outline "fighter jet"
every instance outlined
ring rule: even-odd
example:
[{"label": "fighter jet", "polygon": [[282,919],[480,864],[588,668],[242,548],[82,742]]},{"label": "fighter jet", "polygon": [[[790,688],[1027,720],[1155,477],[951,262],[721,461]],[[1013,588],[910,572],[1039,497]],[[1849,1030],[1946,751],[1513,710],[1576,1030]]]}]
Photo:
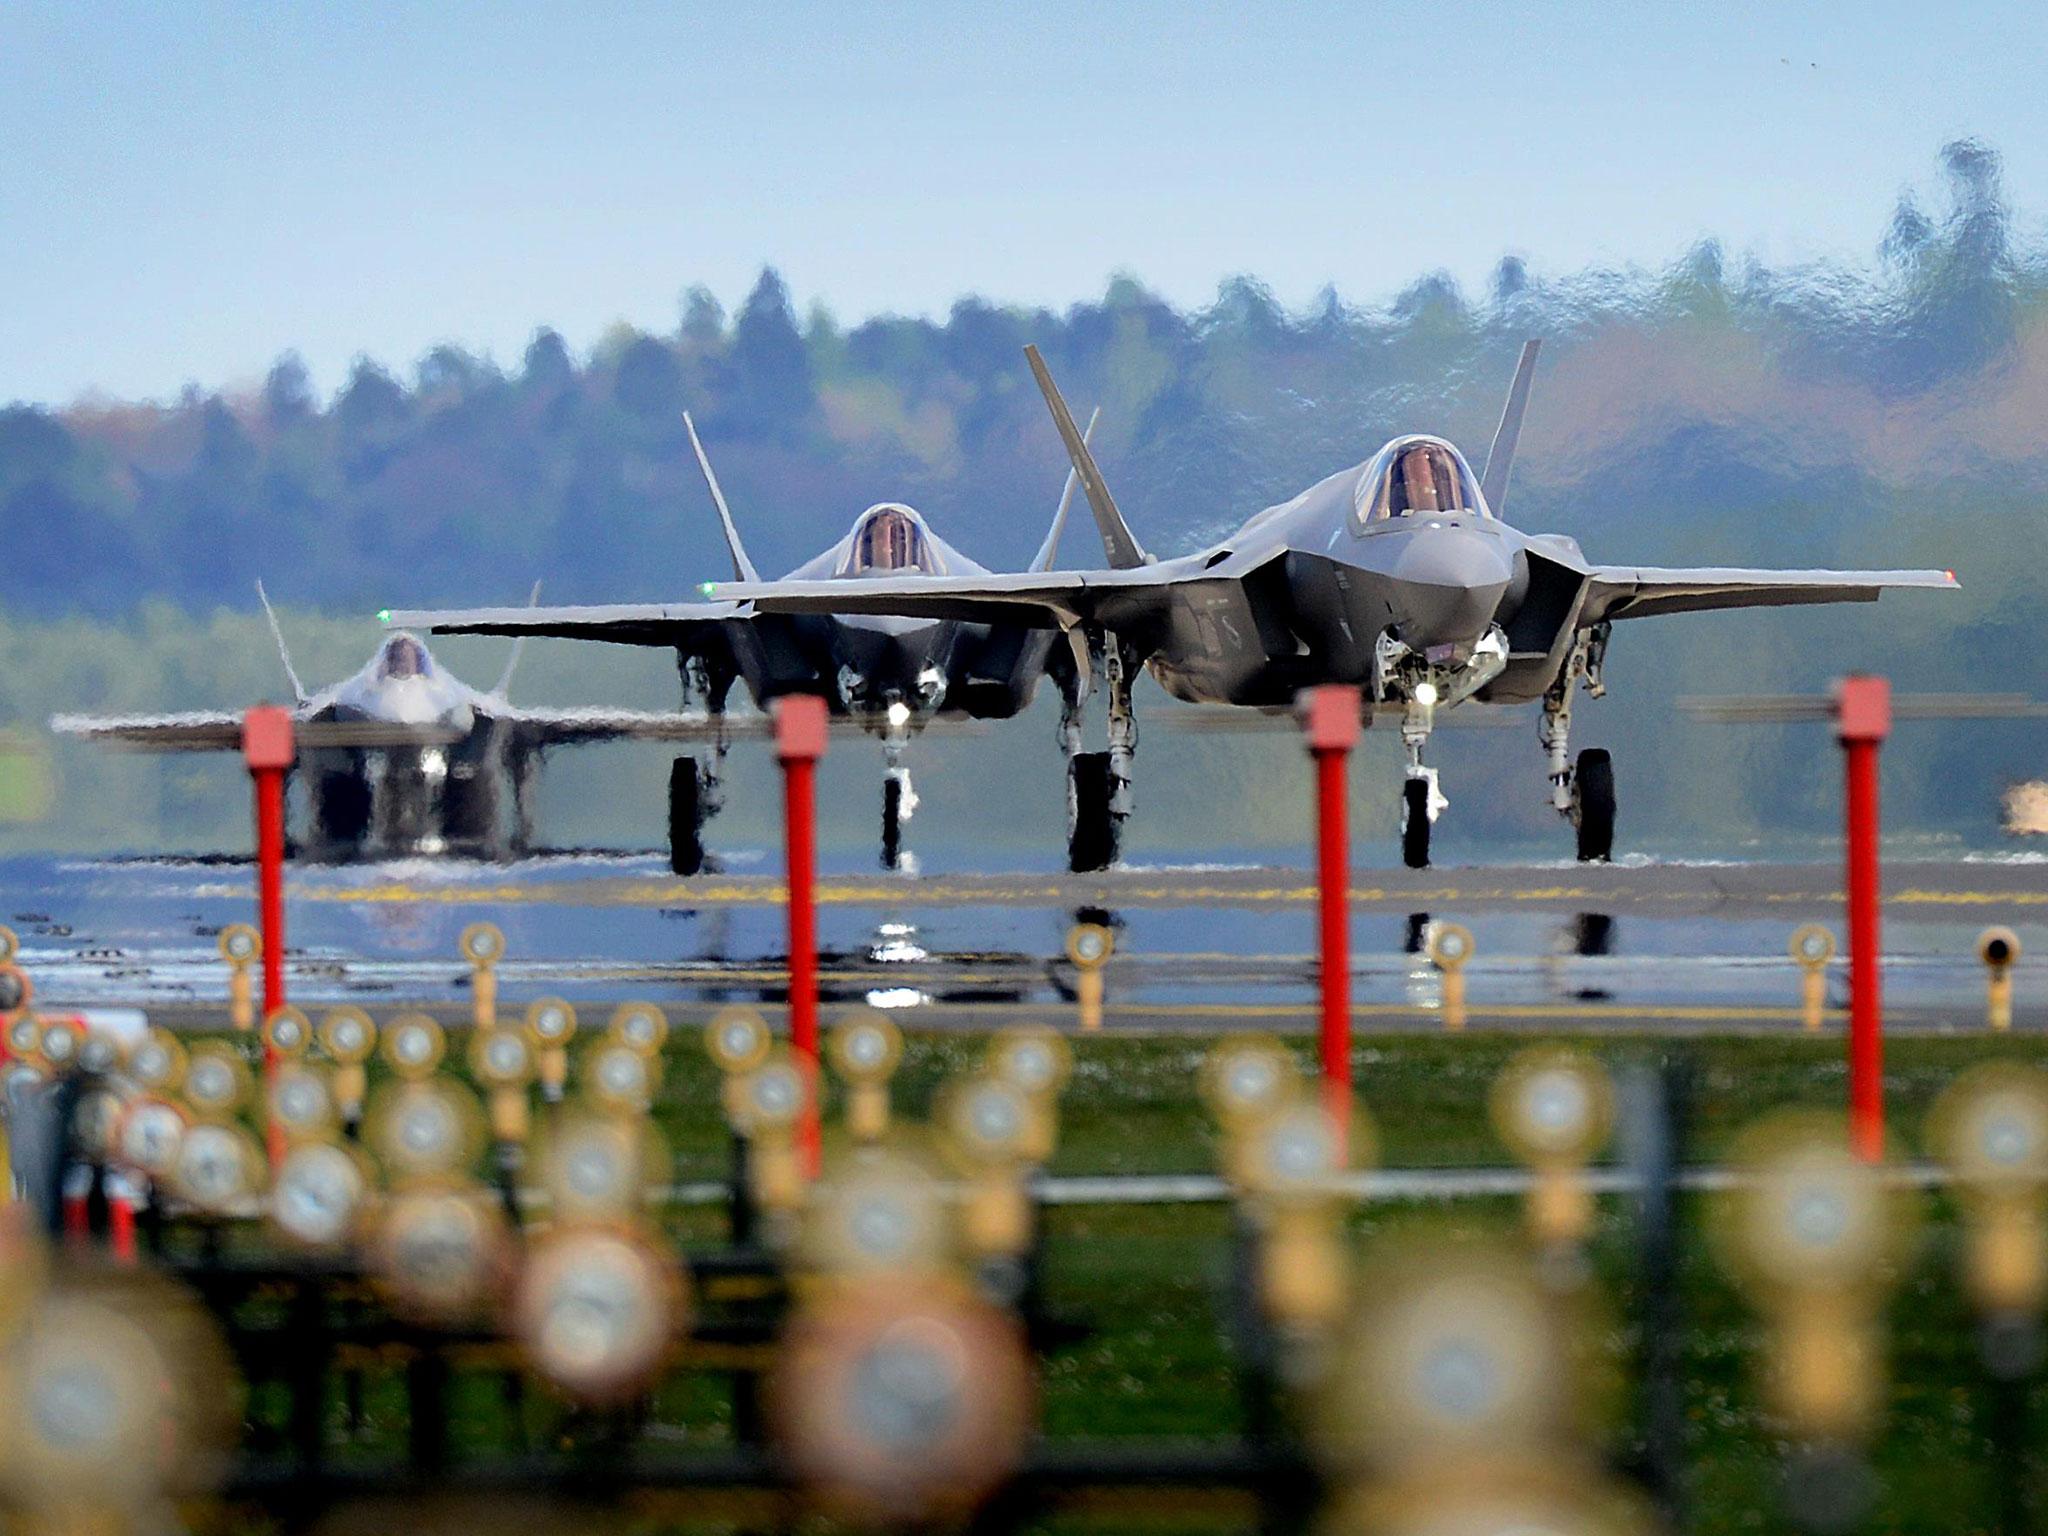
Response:
[{"label": "fighter jet", "polygon": [[[1028,705],[1047,666],[1057,631],[1037,622],[1015,623],[987,615],[917,618],[874,612],[840,615],[828,606],[798,614],[763,613],[741,602],[710,600],[669,604],[399,612],[390,620],[436,633],[542,635],[675,649],[686,709],[723,720],[731,687],[742,679],[758,707],[789,694],[822,695],[836,716],[883,740],[884,755],[881,861],[889,869],[902,864],[902,829],[918,803],[902,757],[909,738],[941,716],[979,720],[1007,719]],[[969,583],[994,575],[938,536],[912,507],[891,500],[868,507],[838,542],[790,572],[785,580],[826,590],[876,587],[907,580]],[[724,744],[722,737],[708,754],[676,758],[670,780],[669,831],[672,866],[679,874],[696,873],[706,861],[702,829],[719,804]],[[690,416],[683,419],[738,581],[757,585],[761,580]],[[1079,478],[1076,471],[1069,474],[1048,533],[1029,570],[1049,570]],[[1062,656],[1050,658],[1071,693],[1077,672]],[[718,584],[704,582],[699,592],[711,600]]]},{"label": "fighter jet", "polygon": [[[360,672],[315,694],[306,692],[292,664],[281,630],[259,582],[258,591],[296,702],[292,712],[302,746],[292,774],[303,786],[305,831],[295,840],[295,856],[319,863],[417,855],[451,855],[495,860],[523,856],[534,848],[534,799],[541,756],[552,746],[619,739],[688,740],[706,735],[706,718],[614,709],[547,710],[515,706],[506,697],[520,656],[517,642],[497,684],[488,694],[469,687],[437,663],[424,644],[408,631],[388,634]],[[138,716],[57,715],[52,730],[118,745],[160,751],[237,750],[241,741],[241,712],[211,711]]]},{"label": "fighter jet", "polygon": [[[1179,559],[1155,560],[1130,529],[1035,347],[1026,354],[1102,533],[1109,569],[991,576],[920,574],[907,579],[761,582],[746,578],[713,590],[762,614],[869,613],[1065,630],[1089,666],[1061,728],[1069,765],[1069,864],[1078,871],[1113,863],[1132,802],[1131,777],[1137,734],[1131,688],[1142,665],[1177,699],[1280,710],[1313,683],[1360,686],[1369,722],[1376,707],[1397,711],[1405,754],[1401,848],[1409,867],[1427,866],[1432,826],[1448,805],[1424,754],[1439,712],[1469,700],[1502,705],[1541,700],[1540,732],[1553,806],[1575,826],[1578,858],[1605,862],[1613,852],[1617,801],[1612,760],[1604,748],[1568,755],[1575,692],[1604,693],[1603,663],[1615,621],[1700,610],[1875,600],[1884,588],[1955,588],[1953,572],[1659,568],[1594,564],[1563,534],[1524,534],[1501,520],[1539,344],[1525,346],[1482,474],[1443,436],[1398,435],[1368,458],[1255,515],[1223,542]],[[1083,752],[1081,707],[1099,680],[1106,697],[1107,752]]]}]

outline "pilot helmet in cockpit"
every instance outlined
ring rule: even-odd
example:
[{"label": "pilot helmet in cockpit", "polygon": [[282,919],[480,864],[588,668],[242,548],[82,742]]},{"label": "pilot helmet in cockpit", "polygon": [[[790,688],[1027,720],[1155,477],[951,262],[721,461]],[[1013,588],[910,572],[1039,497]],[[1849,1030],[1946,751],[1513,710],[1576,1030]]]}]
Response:
[{"label": "pilot helmet in cockpit", "polygon": [[431,662],[423,645],[411,635],[400,634],[385,643],[380,671],[385,677],[397,679],[431,675]]},{"label": "pilot helmet in cockpit", "polygon": [[888,571],[929,568],[921,530],[915,520],[898,507],[884,506],[870,512],[857,534],[850,564],[851,569]]},{"label": "pilot helmet in cockpit", "polygon": [[1413,514],[1480,512],[1486,511],[1468,466],[1452,445],[1438,438],[1411,437],[1389,444],[1374,463],[1376,471],[1361,488],[1368,498],[1361,509],[1367,521]]}]

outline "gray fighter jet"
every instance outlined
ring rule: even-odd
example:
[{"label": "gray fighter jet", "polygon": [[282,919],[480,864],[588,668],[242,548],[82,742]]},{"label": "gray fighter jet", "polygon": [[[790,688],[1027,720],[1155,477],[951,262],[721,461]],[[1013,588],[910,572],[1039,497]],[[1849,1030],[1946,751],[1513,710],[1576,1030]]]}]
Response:
[{"label": "gray fighter jet", "polygon": [[[714,590],[763,614],[873,613],[1064,630],[1087,665],[1061,730],[1069,761],[1069,856],[1077,871],[1113,862],[1130,799],[1136,728],[1131,689],[1141,664],[1176,698],[1202,703],[1285,709],[1305,686],[1337,682],[1361,687],[1369,720],[1376,705],[1398,711],[1406,758],[1401,845],[1408,866],[1427,865],[1432,825],[1447,804],[1423,755],[1439,711],[1467,700],[1503,704],[1542,700],[1540,730],[1554,806],[1576,826],[1579,858],[1606,861],[1613,851],[1616,800],[1612,760],[1602,748],[1568,756],[1572,705],[1579,686],[1598,698],[1611,627],[1617,620],[1712,609],[1875,600],[1884,588],[1955,588],[1952,572],[1657,568],[1592,564],[1569,536],[1524,534],[1500,520],[1538,349],[1526,344],[1482,475],[1443,437],[1397,436],[1369,458],[1254,516],[1222,543],[1184,557],[1157,561],[1133,535],[1035,347],[1025,351],[1100,528],[1109,569],[987,576],[926,574],[887,581],[742,580]],[[1107,752],[1083,752],[1081,707],[1098,678],[1106,696]]]},{"label": "gray fighter jet", "polygon": [[[1056,630],[1035,620],[1016,624],[991,615],[903,616],[873,610],[841,615],[827,606],[798,613],[768,613],[727,599],[687,603],[399,612],[389,621],[441,633],[553,636],[675,649],[686,709],[723,720],[731,687],[742,679],[759,707],[790,694],[821,695],[838,717],[882,739],[885,760],[881,856],[886,868],[900,866],[903,826],[917,804],[903,756],[908,739],[939,717],[991,720],[1011,717],[1030,703],[1055,645]],[[860,514],[844,538],[789,573],[785,581],[824,590],[873,590],[899,581],[971,583],[994,575],[938,536],[917,511],[899,502],[880,502]],[[672,866],[680,874],[696,873],[704,865],[703,827],[718,806],[724,743],[701,755],[677,757],[670,776],[669,830]],[[761,582],[693,422],[684,421],[739,583]],[[1029,570],[1049,570],[1079,477],[1070,471],[1047,535]],[[1049,659],[1071,695],[1078,673],[1063,651]],[[699,591],[714,600],[720,588],[707,581]]]},{"label": "gray fighter jet", "polygon": [[[406,631],[387,635],[369,663],[347,679],[310,695],[301,684],[260,584],[258,588],[296,702],[292,711],[301,749],[291,775],[301,787],[305,813],[294,855],[319,863],[420,855],[502,859],[527,855],[534,847],[534,797],[542,754],[553,746],[619,739],[702,740],[712,727],[705,717],[602,708],[554,710],[515,706],[507,695],[520,656],[517,643],[497,684],[488,694],[470,687],[438,664],[421,640]],[[243,716],[236,710],[126,716],[57,715],[52,730],[120,746],[159,751],[238,750]]]}]

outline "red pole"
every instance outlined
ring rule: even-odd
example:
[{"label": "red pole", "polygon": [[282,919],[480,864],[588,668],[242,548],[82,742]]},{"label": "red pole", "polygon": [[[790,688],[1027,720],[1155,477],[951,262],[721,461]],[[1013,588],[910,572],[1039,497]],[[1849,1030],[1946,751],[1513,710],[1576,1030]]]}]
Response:
[{"label": "red pole", "polygon": [[805,1084],[805,1098],[798,1124],[798,1149],[806,1177],[816,1178],[822,1165],[818,1080],[818,999],[816,913],[815,771],[826,745],[827,710],[822,697],[793,694],[774,701],[777,757],[785,772],[785,814],[790,1038],[792,1052]]},{"label": "red pole", "polygon": [[[284,776],[295,756],[291,713],[287,709],[265,705],[246,712],[243,734],[244,757],[255,786],[259,905],[264,990],[263,1017],[286,1005],[283,962],[285,945],[283,883],[285,840]],[[285,1150],[281,1127],[267,1123],[267,1148],[272,1169],[281,1163]],[[266,1095],[277,1069],[275,1051],[266,1040],[263,1060]]]},{"label": "red pole", "polygon": [[1324,1104],[1342,1151],[1348,1159],[1351,1100],[1351,986],[1348,937],[1348,758],[1361,733],[1361,699],[1356,687],[1329,684],[1305,691],[1301,710],[1307,746],[1315,762],[1318,809],[1318,861],[1321,1019],[1320,1054]]},{"label": "red pole", "polygon": [[1883,1156],[1884,1128],[1882,1062],[1880,813],[1878,783],[1878,753],[1890,725],[1889,683],[1881,677],[1851,676],[1837,690],[1837,735],[1845,751],[1846,857],[1847,920],[1850,970],[1849,1089],[1852,1150],[1865,1162],[1878,1162]]}]

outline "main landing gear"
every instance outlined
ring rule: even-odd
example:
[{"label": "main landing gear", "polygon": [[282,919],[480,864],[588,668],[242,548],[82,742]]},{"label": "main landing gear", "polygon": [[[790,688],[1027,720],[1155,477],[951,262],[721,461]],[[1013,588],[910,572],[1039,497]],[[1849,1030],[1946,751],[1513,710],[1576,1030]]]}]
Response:
[{"label": "main landing gear", "polygon": [[729,744],[724,729],[724,703],[735,677],[723,668],[714,668],[703,657],[678,654],[684,712],[702,712],[716,730],[709,753],[679,756],[672,761],[669,778],[667,820],[670,870],[684,876],[702,873],[710,862],[704,840],[704,826],[722,805],[722,771]]},{"label": "main landing gear", "polygon": [[[1132,700],[1135,666],[1131,652],[1112,635],[1095,634],[1088,638],[1089,663],[1084,674],[1063,683],[1059,737],[1068,766],[1068,825],[1069,869],[1076,873],[1109,868],[1119,857],[1122,824],[1134,808],[1132,780],[1138,732]],[[1082,751],[1085,705],[1095,675],[1101,676],[1106,694],[1107,751]]]},{"label": "main landing gear", "polygon": [[1604,696],[1603,665],[1610,628],[1604,623],[1578,637],[1556,682],[1545,695],[1538,735],[1548,756],[1552,806],[1575,826],[1577,859],[1582,862],[1610,862],[1613,854],[1617,801],[1611,754],[1603,748],[1584,749],[1572,766],[1568,746],[1573,696],[1581,684],[1592,698]]}]

